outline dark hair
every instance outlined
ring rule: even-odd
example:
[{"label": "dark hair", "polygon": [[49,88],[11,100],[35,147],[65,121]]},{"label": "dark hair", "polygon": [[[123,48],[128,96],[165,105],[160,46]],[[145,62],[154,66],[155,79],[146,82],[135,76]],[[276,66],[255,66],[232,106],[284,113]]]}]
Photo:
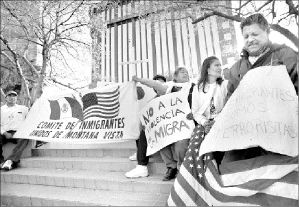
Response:
[{"label": "dark hair", "polygon": [[251,15],[246,18],[242,21],[240,25],[241,31],[243,31],[243,29],[245,26],[249,26],[253,24],[258,24],[260,28],[264,30],[265,31],[269,32],[270,30],[268,22],[262,14],[258,13]]},{"label": "dark hair", "polygon": [[182,69],[186,69],[188,71],[186,68],[187,67],[182,66],[178,66],[180,67],[177,67],[175,71],[174,70],[173,81],[173,82],[177,82],[176,81],[174,78],[174,77],[178,75],[178,74]]},{"label": "dark hair", "polygon": [[165,82],[166,82],[166,78],[162,75],[155,75],[153,78],[153,80],[159,80],[160,79],[164,81]]},{"label": "dark hair", "polygon": [[[211,64],[216,60],[220,60],[218,58],[214,56],[209,56],[211,57],[206,58],[203,63],[201,69],[201,74],[200,78],[198,82],[198,88],[199,90],[201,83],[203,86],[203,92],[206,93],[204,90],[206,84],[208,80],[208,69],[209,69]],[[219,78],[216,79],[217,84],[221,84],[223,80],[220,76]]]}]

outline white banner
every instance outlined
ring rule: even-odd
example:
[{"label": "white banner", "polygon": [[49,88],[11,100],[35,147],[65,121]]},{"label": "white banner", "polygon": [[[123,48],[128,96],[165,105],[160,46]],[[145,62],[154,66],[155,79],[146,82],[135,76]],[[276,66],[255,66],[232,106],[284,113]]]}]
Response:
[{"label": "white banner", "polygon": [[171,144],[180,140],[190,138],[192,132],[194,128],[194,124],[193,120],[187,120],[186,116],[191,112],[187,98],[188,94],[185,90],[181,90],[183,91],[167,94],[156,98],[151,101],[142,109],[140,119],[144,127],[145,125],[145,132],[147,140],[148,145],[147,150],[147,155],[150,155]]},{"label": "white banner", "polygon": [[16,133],[14,137],[18,137],[39,140],[47,142],[66,142],[74,144],[80,144],[103,143],[137,139],[140,133],[139,126],[138,108],[136,90],[136,83],[130,82],[121,84],[113,83],[103,87],[85,91],[80,101],[74,97],[56,97],[55,101],[47,98],[41,98],[36,101],[29,112],[28,116],[20,128]]},{"label": "white banner", "polygon": [[248,71],[231,97],[226,104],[224,108],[217,118],[215,123],[207,136],[202,143],[199,154],[201,155],[208,152],[219,151],[229,151],[235,149],[244,149],[256,146],[260,146],[266,150],[291,156],[298,156],[298,98],[285,66],[267,66],[261,67]]}]

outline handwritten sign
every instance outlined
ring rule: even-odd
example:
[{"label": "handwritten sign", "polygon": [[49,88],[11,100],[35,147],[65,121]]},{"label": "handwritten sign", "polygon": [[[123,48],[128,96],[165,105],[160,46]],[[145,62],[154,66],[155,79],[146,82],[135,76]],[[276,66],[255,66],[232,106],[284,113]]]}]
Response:
[{"label": "handwritten sign", "polygon": [[145,127],[145,131],[148,145],[147,150],[147,155],[151,155],[166,146],[173,143],[190,137],[194,127],[194,124],[192,120],[187,120],[186,116],[191,112],[187,99],[187,94],[185,90],[169,94],[156,98],[151,101],[142,109],[140,118],[142,123]]},{"label": "handwritten sign", "polygon": [[[18,131],[16,133],[14,137],[39,140],[49,142],[64,142],[74,144],[84,144],[101,143],[116,142],[137,139],[139,136],[139,130],[138,107],[136,93],[136,84],[132,82],[121,84],[112,84],[103,87],[85,91],[82,100],[78,100],[73,97],[62,97],[52,100],[45,98],[41,98],[36,101],[30,111],[26,119]],[[128,110],[132,108],[137,110]]]},{"label": "handwritten sign", "polygon": [[244,149],[252,147],[259,146],[266,150],[291,156],[298,156],[298,98],[293,85],[286,70],[285,66],[264,66],[249,71],[244,77],[231,97],[226,104],[224,108],[217,118],[215,123],[211,130],[203,142],[200,149],[200,155],[214,151],[228,151],[236,149]]}]

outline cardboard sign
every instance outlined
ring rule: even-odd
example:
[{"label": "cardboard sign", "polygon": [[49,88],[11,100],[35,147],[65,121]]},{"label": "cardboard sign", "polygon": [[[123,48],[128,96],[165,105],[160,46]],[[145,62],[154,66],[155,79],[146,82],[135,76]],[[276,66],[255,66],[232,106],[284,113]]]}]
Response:
[{"label": "cardboard sign", "polygon": [[142,123],[145,127],[145,132],[147,139],[148,146],[147,149],[147,155],[150,155],[171,144],[180,140],[191,138],[190,137],[194,127],[194,122],[186,118],[187,114],[191,113],[187,98],[188,95],[187,90],[181,90],[183,91],[167,94],[162,96],[154,99],[147,104],[143,109],[141,113],[140,119]]},{"label": "cardboard sign", "polygon": [[16,132],[15,137],[40,140],[47,142],[65,142],[73,144],[80,144],[103,143],[137,139],[139,136],[139,122],[137,107],[138,109],[136,90],[136,84],[130,81],[129,83],[119,84],[114,83],[103,87],[85,91],[81,100],[77,100],[75,96],[69,97],[62,96],[53,100],[46,98],[41,98],[36,101],[32,107],[26,119],[18,131]]},{"label": "cardboard sign", "polygon": [[208,152],[219,151],[228,151],[236,149],[244,149],[252,147],[259,146],[266,150],[291,156],[298,156],[298,97],[284,65],[281,66],[265,66],[253,69],[247,72],[237,88],[226,104],[222,111],[217,118],[215,123],[211,130],[202,143],[199,154],[201,155]]}]

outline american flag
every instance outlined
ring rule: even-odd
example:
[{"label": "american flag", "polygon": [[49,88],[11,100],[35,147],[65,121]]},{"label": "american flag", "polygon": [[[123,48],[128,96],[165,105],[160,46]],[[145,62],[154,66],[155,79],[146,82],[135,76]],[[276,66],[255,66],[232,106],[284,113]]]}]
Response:
[{"label": "american flag", "polygon": [[118,87],[112,91],[102,92],[93,92],[85,94],[82,98],[83,106],[83,119],[85,120],[91,117],[96,117],[106,119],[111,119],[117,117],[119,113],[119,106],[120,108],[119,97],[120,93],[119,91],[119,87]]},{"label": "american flag", "polygon": [[202,126],[197,126],[194,130],[190,140],[190,143],[183,163],[172,188],[167,203],[168,206],[263,206],[298,206],[298,157],[291,157],[274,153],[249,159],[232,162],[225,166],[218,167],[212,153],[209,153],[199,156],[199,148],[204,138],[204,134]]}]

